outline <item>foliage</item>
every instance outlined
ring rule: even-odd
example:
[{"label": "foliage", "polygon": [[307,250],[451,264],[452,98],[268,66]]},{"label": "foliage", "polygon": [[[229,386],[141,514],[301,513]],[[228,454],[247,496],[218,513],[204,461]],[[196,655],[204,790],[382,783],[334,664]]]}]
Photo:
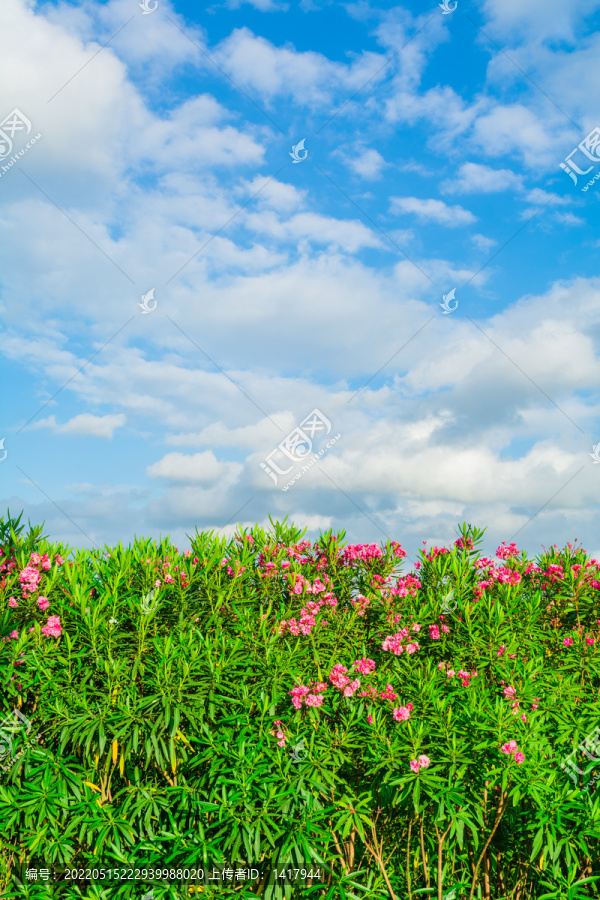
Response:
[{"label": "foliage", "polygon": [[[1,520],[0,663],[4,733],[16,707],[31,725],[18,723],[0,749],[0,895],[4,897],[113,897],[115,883],[83,878],[69,885],[27,881],[27,868],[188,869],[226,866],[321,870],[322,881],[231,881],[225,893],[241,897],[403,898],[579,900],[599,896],[600,799],[591,778],[600,747],[593,736],[599,724],[599,566],[579,547],[549,548],[532,563],[512,545],[499,547],[496,562],[478,556],[483,532],[463,523],[454,546],[423,551],[412,573],[400,574],[405,554],[399,544],[345,546],[345,534],[323,533],[312,546],[294,526],[271,522],[270,533],[258,527],[229,541],[212,533],[194,533],[191,552],[146,540],[93,552],[49,544],[35,528],[25,538],[11,516]],[[155,883],[153,897],[223,896],[208,883],[201,892],[169,878]],[[149,883],[126,879],[118,884],[119,897],[143,897]],[[572,752],[577,768],[560,765]]]}]

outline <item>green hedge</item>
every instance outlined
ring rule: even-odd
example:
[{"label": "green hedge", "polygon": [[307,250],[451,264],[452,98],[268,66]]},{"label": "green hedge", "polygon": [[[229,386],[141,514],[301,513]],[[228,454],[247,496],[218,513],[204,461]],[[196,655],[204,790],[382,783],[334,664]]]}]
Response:
[{"label": "green hedge", "polygon": [[[593,770],[600,761],[599,666],[600,574],[582,547],[553,547],[531,562],[513,545],[500,547],[495,561],[479,557],[483,532],[464,523],[453,546],[419,552],[419,562],[407,572],[400,544],[346,546],[343,534],[324,533],[313,545],[284,521],[231,539],[196,532],[186,555],[168,543],[137,539],[132,546],[80,552],[48,542],[38,527],[25,529],[9,515],[0,520],[0,675],[2,682],[0,753],[0,896],[4,897],[145,897],[152,887],[148,871],[169,871],[154,884],[153,897],[237,896],[469,900],[480,898],[556,900],[597,897],[600,877],[600,795]],[[233,873],[254,867],[261,879],[187,884],[185,870],[230,866]],[[86,878],[86,870],[148,870],[139,880]],[[84,878],[43,881],[41,871],[82,868]],[[273,870],[300,870],[290,878],[274,880]],[[302,879],[301,870],[320,872],[320,880]]]}]

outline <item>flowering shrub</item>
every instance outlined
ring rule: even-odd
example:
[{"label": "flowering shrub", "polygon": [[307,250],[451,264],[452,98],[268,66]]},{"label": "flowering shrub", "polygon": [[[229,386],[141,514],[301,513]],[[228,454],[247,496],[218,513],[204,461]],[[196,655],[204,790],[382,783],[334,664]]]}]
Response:
[{"label": "flowering shrub", "polygon": [[[590,776],[600,743],[587,740],[587,757],[576,749],[600,722],[599,564],[578,547],[551,548],[530,563],[514,544],[501,544],[494,560],[477,555],[483,533],[465,524],[453,546],[424,548],[411,573],[399,571],[407,554],[398,543],[351,545],[329,531],[312,544],[294,527],[275,523],[270,534],[257,527],[228,541],[196,532],[189,551],[138,539],[133,547],[90,552],[49,545],[36,527],[25,537],[11,519],[0,521],[0,663],[2,718],[17,708],[40,736],[34,751],[19,732],[0,751],[0,859],[11,872],[10,897],[26,866],[60,865],[183,869],[232,862],[259,869],[319,868],[324,878],[285,889],[264,877],[241,896],[406,898],[431,897],[562,900],[598,896],[600,812]],[[164,896],[189,897],[188,889],[170,883]],[[458,603],[454,612],[441,612],[449,589]],[[123,882],[118,895],[136,897],[134,884]],[[60,896],[81,897],[82,883]],[[575,751],[577,768],[560,765]]]}]

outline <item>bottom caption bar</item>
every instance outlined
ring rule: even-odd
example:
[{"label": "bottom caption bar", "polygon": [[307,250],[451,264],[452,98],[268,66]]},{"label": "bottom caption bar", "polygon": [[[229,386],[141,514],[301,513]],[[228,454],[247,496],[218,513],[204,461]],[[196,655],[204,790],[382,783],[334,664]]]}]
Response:
[{"label": "bottom caption bar", "polygon": [[208,886],[215,886],[219,884],[246,883],[278,884],[303,882],[309,884],[324,882],[326,874],[324,868],[308,867],[304,868],[268,866],[261,862],[260,868],[221,864],[208,867],[165,867],[159,868],[151,867],[135,868],[119,867],[97,864],[92,867],[49,866],[44,868],[25,867],[23,871],[23,880],[30,883],[34,881],[84,883],[111,883],[127,881],[138,881],[146,883],[159,883],[200,884]]}]

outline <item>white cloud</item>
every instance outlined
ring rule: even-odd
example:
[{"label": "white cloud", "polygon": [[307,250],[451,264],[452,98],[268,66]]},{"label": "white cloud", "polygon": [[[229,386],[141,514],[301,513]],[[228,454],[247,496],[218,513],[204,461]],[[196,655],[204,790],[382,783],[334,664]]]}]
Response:
[{"label": "white cloud", "polygon": [[210,486],[234,475],[243,469],[241,465],[234,463],[227,463],[219,462],[212,451],[207,451],[191,455],[175,452],[166,454],[162,459],[147,467],[146,471],[150,478],[167,480],[173,483],[196,484]]},{"label": "white cloud", "polygon": [[394,213],[415,214],[422,220],[426,222],[433,222],[450,227],[456,227],[460,225],[470,224],[477,221],[476,217],[469,211],[458,205],[450,206],[442,201],[434,199],[424,199],[413,197],[390,197],[390,211]]},{"label": "white cloud", "polygon": [[572,201],[570,197],[560,197],[559,195],[545,191],[539,188],[536,188],[529,191],[524,195],[524,199],[529,203],[540,205],[569,205]]},{"label": "white cloud", "polygon": [[[251,88],[267,101],[271,100],[276,96],[293,97],[296,102],[304,106],[321,105],[331,106],[334,92],[346,92],[358,90],[371,78],[373,86],[386,75],[377,73],[387,61],[383,55],[365,51],[349,65],[331,61],[323,54],[312,51],[298,51],[289,43],[284,47],[277,47],[261,36],[254,35],[248,28],[244,27],[235,30],[211,52],[215,60],[234,81],[245,89]],[[351,113],[352,107],[350,103],[347,108]]]},{"label": "white cloud", "polygon": [[568,226],[582,226],[587,224],[586,220],[569,212],[559,213],[561,212],[556,212],[553,217],[558,222]]},{"label": "white cloud", "polygon": [[530,0],[525,4],[518,0],[484,0],[482,10],[488,20],[496,35],[514,41],[519,38],[542,42],[550,38],[554,38],[567,43],[573,43],[575,39],[574,28],[586,15],[590,15],[600,7],[598,0],[572,0],[567,4],[559,0]]},{"label": "white cloud", "polygon": [[498,243],[495,239],[490,238],[480,234],[476,234],[471,236],[471,240],[474,245],[479,249],[485,252],[489,251],[490,249]]},{"label": "white cloud", "polygon": [[456,178],[445,181],[440,185],[441,192],[445,194],[474,193],[484,193],[503,192],[511,189],[517,191],[522,188],[522,176],[508,169],[494,169],[486,165],[468,162],[460,166]]},{"label": "white cloud", "polygon": [[380,177],[383,169],[389,165],[377,150],[371,148],[363,151],[360,155],[354,156],[348,156],[345,161],[347,166],[356,174],[366,179],[376,179]]},{"label": "white cloud", "polygon": [[116,429],[124,426],[126,422],[126,416],[122,414],[117,414],[101,416],[95,416],[85,412],[74,417],[62,425],[57,424],[54,415],[30,424],[30,429],[51,428],[54,433],[77,436],[90,436],[111,439]]},{"label": "white cloud", "polygon": [[517,154],[528,168],[539,171],[547,168],[556,167],[561,158],[560,144],[564,127],[559,133],[557,125],[553,129],[548,126],[548,120],[519,102],[511,105],[498,104],[476,119],[472,133],[472,145],[481,148],[489,157],[494,157]]},{"label": "white cloud", "polygon": [[275,0],[226,0],[224,5],[230,9],[238,9],[246,3],[252,6],[262,12],[266,12],[287,11],[289,8],[289,4]]}]

